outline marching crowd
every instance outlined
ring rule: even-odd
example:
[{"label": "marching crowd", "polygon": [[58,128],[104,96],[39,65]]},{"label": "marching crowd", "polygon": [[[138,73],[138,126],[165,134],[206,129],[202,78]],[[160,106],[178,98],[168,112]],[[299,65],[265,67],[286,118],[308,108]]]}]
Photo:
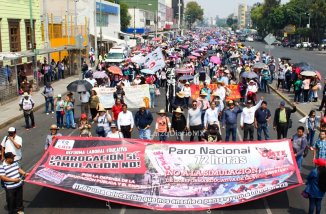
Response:
[{"label": "marching crowd", "polygon": [[[46,137],[45,144],[45,151],[51,144],[53,137],[62,135],[58,130],[73,128],[78,129],[80,138],[94,136],[113,138],[131,138],[134,130],[138,130],[138,139],[152,140],[157,136],[159,141],[163,142],[169,140],[184,141],[186,135],[192,143],[195,139],[208,142],[235,141],[271,140],[270,126],[277,132],[277,139],[291,138],[294,154],[300,170],[302,166],[302,161],[309,151],[313,151],[313,163],[319,166],[310,173],[305,191],[310,199],[309,213],[313,213],[316,206],[316,213],[320,213],[322,199],[325,192],[325,183],[319,182],[322,175],[325,179],[326,151],[326,117],[318,117],[313,109],[305,120],[303,126],[296,127],[296,133],[291,136],[288,132],[292,125],[291,114],[296,112],[296,103],[287,106],[285,101],[281,101],[278,107],[272,111],[262,95],[258,100],[258,94],[269,93],[268,84],[272,84],[273,80],[277,80],[277,88],[290,91],[293,86],[295,94],[294,102],[313,102],[317,101],[321,78],[318,74],[311,76],[300,75],[301,70],[290,63],[290,59],[275,59],[268,54],[260,52],[236,42],[236,38],[224,31],[216,33],[212,32],[190,32],[187,36],[145,46],[140,48],[139,52],[144,51],[144,55],[157,47],[161,47],[166,60],[166,66],[152,74],[142,74],[142,66],[132,60],[120,65],[121,73],[109,72],[109,66],[101,61],[96,67],[97,72],[102,72],[107,75],[103,78],[94,78],[93,73],[84,62],[82,71],[84,79],[93,87],[89,90],[70,92],[64,96],[60,94],[55,95],[55,90],[48,81],[41,94],[45,97],[45,111],[47,115],[54,114],[56,118],[56,124],[51,125],[50,132]],[[18,177],[29,174],[19,168],[21,158],[22,140],[16,133],[16,129],[12,126],[8,131],[8,136],[4,138],[1,144],[4,163],[0,168],[0,177],[6,189],[9,214],[14,209],[22,212],[21,193],[22,182]],[[149,106],[143,105],[134,113],[129,109],[125,101],[125,86],[148,84],[151,102]],[[36,128],[33,111],[35,104],[31,94],[25,90],[19,103],[25,119],[25,129]],[[109,109],[103,107],[95,88],[115,86],[116,90],[113,95],[114,105]],[[157,104],[154,99],[166,99],[170,107],[153,112]],[[238,101],[230,99],[231,92],[228,86],[237,84],[240,96]],[[201,87],[197,98],[190,86],[195,82],[197,77]],[[325,109],[326,99],[326,84],[323,91],[324,96],[319,111]],[[81,103],[80,116],[76,117],[76,98]],[[182,68],[188,69],[187,73],[177,72]],[[315,133],[319,130],[319,137],[315,141]],[[238,128],[242,130],[242,138]],[[14,197],[19,203],[12,201]],[[174,93],[170,96],[171,88]],[[75,118],[79,118],[77,123]]]}]

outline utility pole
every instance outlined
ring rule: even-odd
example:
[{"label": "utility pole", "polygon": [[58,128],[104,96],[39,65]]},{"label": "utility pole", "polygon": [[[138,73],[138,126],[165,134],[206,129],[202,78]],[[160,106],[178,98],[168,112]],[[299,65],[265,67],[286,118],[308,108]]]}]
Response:
[{"label": "utility pole", "polygon": [[102,0],[100,0],[100,51],[99,55],[102,55],[102,39],[103,41],[102,35],[103,37],[102,32],[102,24],[103,26],[102,19]]},{"label": "utility pole", "polygon": [[159,11],[155,10],[155,21],[156,19],[155,26],[155,38],[157,38],[158,24],[158,12]]},{"label": "utility pole", "polygon": [[49,48],[49,38],[48,25],[48,21],[47,6],[47,0],[43,0],[43,18],[44,34],[45,44],[45,48]]},{"label": "utility pole", "polygon": [[94,49],[95,61],[95,65],[97,65],[98,61],[98,54],[97,39],[97,24],[96,20],[97,16],[96,11],[97,9],[96,0],[94,0],[94,47],[95,45]]},{"label": "utility pole", "polygon": [[180,36],[181,32],[179,31],[181,31],[180,27],[181,21],[181,0],[178,0],[178,33]]},{"label": "utility pole", "polygon": [[33,70],[33,74],[37,90],[38,88],[38,84],[37,61],[36,44],[34,36],[34,26],[33,13],[32,0],[29,0],[29,4],[30,20],[30,30],[31,38],[30,47],[34,55],[32,58]]}]

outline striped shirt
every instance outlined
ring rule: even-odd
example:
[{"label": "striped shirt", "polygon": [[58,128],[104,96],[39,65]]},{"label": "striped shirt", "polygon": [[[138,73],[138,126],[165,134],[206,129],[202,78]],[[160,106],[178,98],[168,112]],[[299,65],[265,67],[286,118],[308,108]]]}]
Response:
[{"label": "striped shirt", "polygon": [[[4,160],[3,165],[0,166],[0,176],[5,176],[11,179],[20,178],[19,167],[18,163],[16,162],[15,162],[10,165],[5,161]],[[21,186],[24,183],[21,181],[17,182],[4,182],[5,187],[8,189],[13,189]]]}]

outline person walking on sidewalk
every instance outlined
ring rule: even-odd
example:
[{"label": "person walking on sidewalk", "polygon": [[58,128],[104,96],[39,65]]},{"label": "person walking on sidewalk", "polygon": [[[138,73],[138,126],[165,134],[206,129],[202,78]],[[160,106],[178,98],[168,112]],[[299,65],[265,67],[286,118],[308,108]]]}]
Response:
[{"label": "person walking on sidewalk", "polygon": [[11,214],[20,214],[24,213],[23,200],[23,180],[21,176],[25,177],[28,176],[28,173],[21,169],[19,165],[16,161],[14,161],[15,156],[12,152],[8,152],[3,155],[5,159],[3,163],[0,167],[0,178],[4,183],[5,190],[6,194],[6,198],[8,209],[8,213]]},{"label": "person walking on sidewalk", "polygon": [[255,127],[257,130],[257,140],[262,140],[262,132],[264,132],[265,140],[269,140],[270,139],[268,127],[268,122],[270,121],[271,117],[271,113],[269,109],[267,107],[267,102],[265,101],[263,101],[260,108],[255,112]]},{"label": "person walking on sidewalk", "polygon": [[292,144],[294,152],[294,153],[299,170],[301,170],[302,163],[303,159],[303,154],[305,149],[308,144],[306,136],[304,133],[304,128],[303,126],[299,126],[297,129],[297,133],[292,137]]},{"label": "person walking on sidewalk", "polygon": [[151,132],[150,127],[153,121],[153,117],[150,111],[146,109],[145,105],[143,106],[141,106],[135,116],[135,125],[139,131],[139,139],[146,140],[150,140],[151,138]]},{"label": "person walking on sidewalk", "polygon": [[325,105],[326,107],[326,79],[325,77],[324,81],[323,96],[320,106],[318,110],[318,111],[322,111],[323,109],[324,107],[325,109],[325,112],[324,114],[326,115],[326,110]]},{"label": "person walking on sidewalk", "polygon": [[[237,126],[237,115],[241,113],[242,113],[242,109],[239,107],[238,103],[234,103],[234,101],[230,100],[228,103],[229,108],[224,111],[222,117],[222,126],[223,130],[224,128],[226,129],[226,133],[225,140],[227,143],[229,140],[231,134],[232,136],[232,141],[236,142]],[[236,104],[236,108],[235,106]]]},{"label": "person walking on sidewalk", "polygon": [[254,107],[252,100],[247,100],[247,105],[243,110],[241,114],[240,123],[241,130],[242,128],[244,132],[243,141],[248,141],[248,133],[249,135],[249,140],[252,141],[253,141],[254,137],[254,128],[255,114],[256,110],[260,107],[262,103],[264,98],[262,96],[261,99]]},{"label": "person walking on sidewalk", "polygon": [[285,107],[285,102],[283,99],[280,103],[280,107],[275,110],[273,125],[274,130],[278,131],[277,132],[277,139],[287,138],[287,135],[288,129],[292,127],[292,120],[290,119],[291,115],[291,113],[295,113],[296,111],[296,107],[294,103],[292,104],[293,108]]},{"label": "person walking on sidewalk", "polygon": [[[31,96],[26,92],[24,92],[23,96],[19,102],[20,110],[23,110],[23,112],[25,120],[25,126],[26,130],[28,130],[32,127],[33,128],[35,128],[35,124],[33,110],[35,104]],[[31,124],[30,126],[29,120],[31,120]]]},{"label": "person walking on sidewalk", "polygon": [[64,125],[63,118],[65,113],[64,108],[64,100],[62,100],[62,95],[60,94],[58,94],[54,102],[55,107],[56,111],[56,117],[57,123],[57,127],[63,129],[63,123]]},{"label": "person walking on sidewalk", "polygon": [[159,116],[157,117],[156,121],[155,130],[156,128],[156,133],[158,133],[159,137],[159,141],[166,141],[167,139],[168,134],[170,129],[171,129],[171,124],[169,119],[166,115],[166,113],[164,109],[161,109],[158,113]]},{"label": "person walking on sidewalk", "polygon": [[203,105],[199,106],[198,107],[197,102],[198,101],[194,100],[192,102],[192,109],[191,107],[188,111],[187,120],[187,128],[191,133],[190,140],[191,142],[194,141],[194,137],[196,136],[198,137],[198,141],[201,141],[201,131],[203,130],[202,125],[202,121],[201,119],[202,115],[202,111]]},{"label": "person walking on sidewalk", "polygon": [[125,104],[122,105],[122,110],[118,115],[117,121],[118,127],[119,132],[120,132],[123,134],[124,138],[131,138],[131,134],[133,130],[134,126],[134,119],[131,111],[128,110],[128,106]]},{"label": "person walking on sidewalk", "polygon": [[49,114],[49,105],[51,105],[51,113],[54,114],[54,91],[53,87],[52,87],[50,82],[48,82],[44,88],[42,95],[45,97],[45,107],[46,107],[45,111],[48,116]]},{"label": "person walking on sidewalk", "polygon": [[14,154],[15,156],[14,161],[19,163],[22,158],[22,139],[21,137],[17,135],[17,132],[15,127],[10,127],[8,130],[8,135],[4,137],[4,138],[1,143],[1,161],[3,161],[5,157],[4,158],[5,153],[10,152]]}]

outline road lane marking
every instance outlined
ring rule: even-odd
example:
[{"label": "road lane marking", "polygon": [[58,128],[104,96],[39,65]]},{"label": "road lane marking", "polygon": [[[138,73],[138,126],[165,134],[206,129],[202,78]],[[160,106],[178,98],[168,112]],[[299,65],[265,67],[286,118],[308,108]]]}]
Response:
[{"label": "road lane marking", "polygon": [[[267,213],[268,214],[272,214],[272,212],[270,208],[266,199],[267,198],[263,198],[264,207]],[[238,127],[237,129],[237,134],[239,138],[240,141],[243,141],[243,139],[241,135],[240,136],[240,131]]]},{"label": "road lane marking", "polygon": [[123,206],[120,211],[119,214],[125,214],[126,210],[126,208],[127,207]]}]

